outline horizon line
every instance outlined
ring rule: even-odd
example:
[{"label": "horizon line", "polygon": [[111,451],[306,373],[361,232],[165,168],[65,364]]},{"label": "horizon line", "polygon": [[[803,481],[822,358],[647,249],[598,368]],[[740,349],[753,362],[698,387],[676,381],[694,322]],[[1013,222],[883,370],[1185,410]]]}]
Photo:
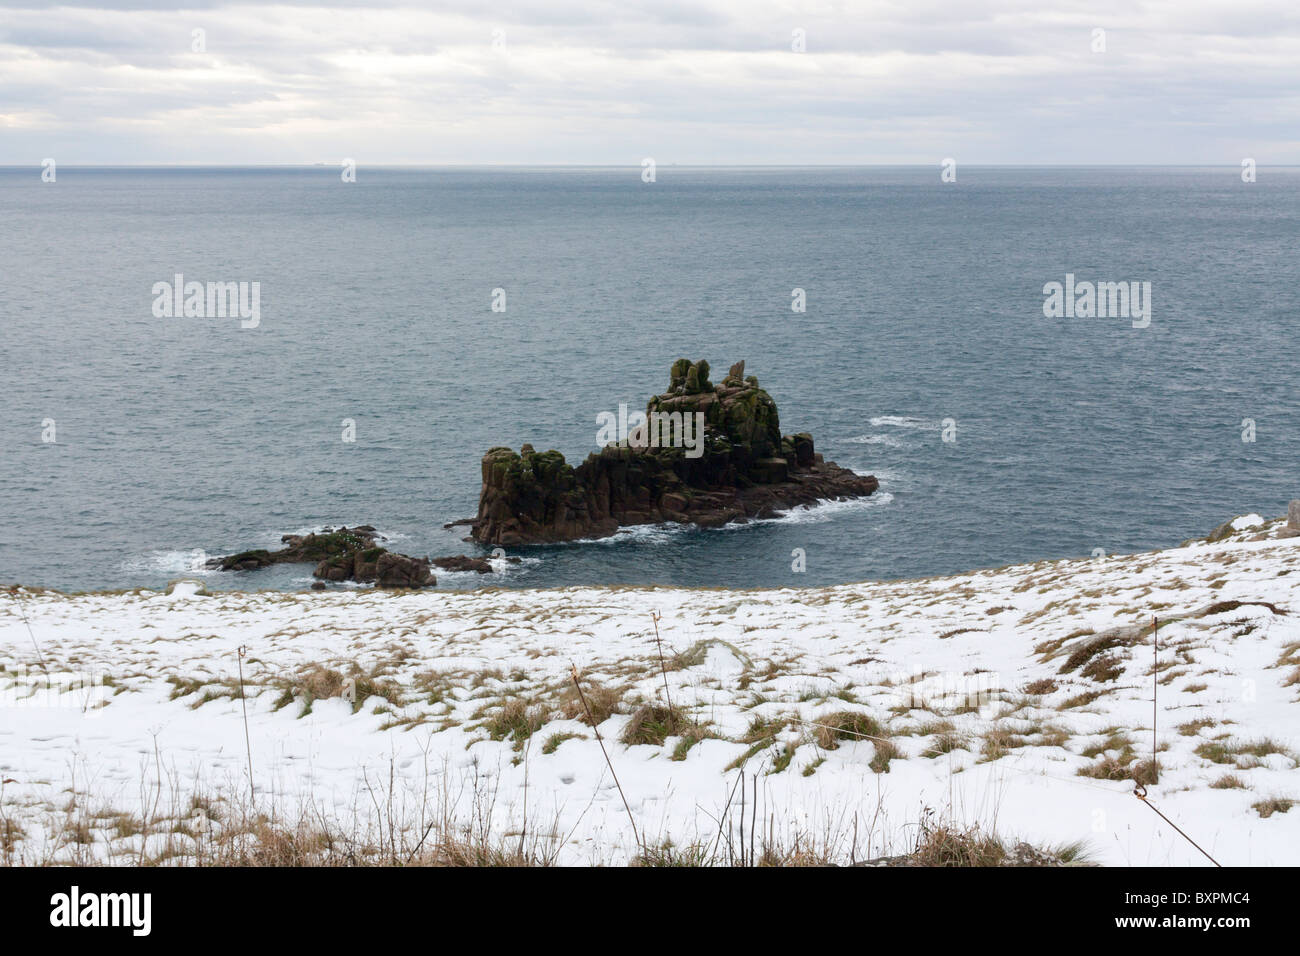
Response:
[{"label": "horizon line", "polygon": [[[68,169],[215,168],[241,169],[256,168],[281,169],[305,169],[336,168],[345,165],[342,161],[270,162],[248,163],[205,162],[57,163],[59,167]],[[354,162],[356,167],[390,169],[492,168],[617,169],[641,169],[641,163],[490,163],[482,162],[416,163]],[[696,169],[742,168],[747,169],[794,169],[815,168],[838,169],[879,168],[910,168],[929,169],[944,163],[693,163],[663,162],[655,164],[660,167]],[[1241,163],[1015,163],[959,162],[958,167],[1024,169],[1045,168],[1078,169],[1101,168],[1240,168]],[[0,163],[0,169],[42,169],[43,161],[27,163]],[[1300,168],[1300,163],[1256,164],[1272,168]]]}]

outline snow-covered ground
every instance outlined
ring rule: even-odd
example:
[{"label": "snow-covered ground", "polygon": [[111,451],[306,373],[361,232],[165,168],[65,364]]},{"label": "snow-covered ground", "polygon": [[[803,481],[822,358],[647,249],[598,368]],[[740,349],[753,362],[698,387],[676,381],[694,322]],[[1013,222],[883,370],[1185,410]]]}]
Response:
[{"label": "snow-covered ground", "polygon": [[[1300,538],[1278,537],[1281,523],[1249,520],[1222,542],[1127,556],[1047,562],[924,580],[762,591],[619,588],[407,593],[203,593],[191,582],[158,592],[70,595],[34,590],[0,591],[0,801],[11,859],[71,858],[74,851],[130,863],[146,838],[110,814],[144,817],[164,799],[248,793],[249,749],[257,801],[368,823],[382,817],[412,827],[418,805],[470,822],[483,819],[489,793],[491,828],[553,834],[563,863],[623,863],[637,842],[617,785],[571,687],[574,666],[593,706],[615,708],[598,726],[642,840],[710,844],[724,816],[733,828],[741,792],[763,831],[821,839],[857,859],[906,850],[919,821],[934,815],[1045,846],[1083,840],[1092,859],[1105,864],[1208,865],[1208,860],[1135,796],[1131,777],[1153,748],[1153,616],[1160,618],[1156,737],[1161,771],[1148,800],[1224,865],[1300,864],[1300,795]],[[663,707],[668,699],[695,724],[692,737],[629,745],[620,739],[641,702]],[[73,807],[94,823],[72,843],[65,824]],[[247,710],[238,696],[241,647]],[[655,643],[655,612],[666,666]],[[50,691],[63,679],[83,686]]]}]

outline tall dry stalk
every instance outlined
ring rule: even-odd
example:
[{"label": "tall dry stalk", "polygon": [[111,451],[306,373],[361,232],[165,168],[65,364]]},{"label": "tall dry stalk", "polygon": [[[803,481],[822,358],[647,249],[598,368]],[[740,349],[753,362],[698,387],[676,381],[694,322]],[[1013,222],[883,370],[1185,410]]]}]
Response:
[{"label": "tall dry stalk", "polygon": [[237,650],[237,662],[239,678],[241,706],[242,706],[249,774],[250,798],[255,802],[255,789],[253,769],[251,754],[251,740],[248,721],[246,698],[242,670],[242,661],[246,653],[246,645],[241,645]]},{"label": "tall dry stalk", "polygon": [[571,664],[571,678],[581,702],[589,723],[592,727],[597,741],[601,749],[623,802],[632,828],[634,839],[644,855],[647,851],[640,838],[630,806],[604,744],[603,740],[594,720],[584,692],[581,687],[579,679],[579,673],[575,665]]},{"label": "tall dry stalk", "polygon": [[661,616],[658,612],[652,612],[652,619],[654,626],[655,638],[661,665],[661,672],[664,686],[667,705],[670,713],[674,711],[669,690],[666,665],[665,659],[663,654],[661,638],[657,626]]}]

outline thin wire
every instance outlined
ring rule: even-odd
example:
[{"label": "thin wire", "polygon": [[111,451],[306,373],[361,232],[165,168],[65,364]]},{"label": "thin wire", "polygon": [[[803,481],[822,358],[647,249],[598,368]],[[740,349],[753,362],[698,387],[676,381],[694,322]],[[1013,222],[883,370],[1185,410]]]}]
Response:
[{"label": "thin wire", "polygon": [[1221,864],[1175,824],[1152,804],[1146,799],[1146,788],[1138,784],[1134,791],[1134,795],[1157,814],[1177,832],[1216,866],[1221,868]]}]

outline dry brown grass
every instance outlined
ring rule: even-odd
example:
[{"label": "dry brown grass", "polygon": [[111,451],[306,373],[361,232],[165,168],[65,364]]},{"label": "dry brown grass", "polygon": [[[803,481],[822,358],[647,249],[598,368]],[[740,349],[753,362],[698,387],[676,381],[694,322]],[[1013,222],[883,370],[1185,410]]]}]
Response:
[{"label": "dry brown grass", "polygon": [[1008,855],[1002,841],[993,836],[984,834],[974,828],[960,830],[946,824],[923,828],[906,865],[924,867],[994,867],[1004,865]]},{"label": "dry brown grass", "polygon": [[651,745],[662,746],[669,737],[678,736],[696,727],[695,723],[678,708],[655,704],[643,704],[635,710],[625,726],[620,736],[621,742],[628,746],[641,745]]},{"label": "dry brown grass", "polygon": [[188,862],[203,867],[312,867],[495,866],[552,866],[554,859],[526,841],[507,838],[488,840],[469,832],[430,831],[422,840],[415,840],[396,846],[362,837],[309,818],[288,822],[257,817],[246,822],[240,829],[204,843],[198,856]]},{"label": "dry brown grass", "polygon": [[[588,682],[583,688],[587,706],[584,708],[582,698],[571,682],[566,685],[560,699],[560,711],[565,719],[598,725],[626,709],[624,698],[627,689],[607,686],[597,682]],[[587,712],[590,708],[590,719]]]},{"label": "dry brown grass", "polygon": [[1256,810],[1261,818],[1266,818],[1276,813],[1287,813],[1298,801],[1289,798],[1273,797],[1252,804],[1252,808]]},{"label": "dry brown grass", "polygon": [[878,865],[896,867],[932,867],[945,868],[986,867],[1050,867],[1072,865],[1092,865],[1082,843],[1074,843],[1059,847],[1036,847],[1024,842],[1010,844],[995,834],[989,833],[977,826],[964,827],[948,821],[923,820],[910,852],[902,856],[872,861],[865,865]]},{"label": "dry brown grass", "polygon": [[1211,718],[1197,718],[1197,719],[1180,724],[1177,728],[1179,734],[1183,736],[1197,736],[1200,730],[1209,727],[1216,726],[1218,722]]},{"label": "dry brown grass", "polygon": [[828,848],[810,840],[795,840],[789,846],[766,841],[755,852],[754,860],[742,856],[724,843],[721,848],[699,842],[679,847],[669,843],[645,849],[630,865],[640,867],[734,867],[747,866],[770,867],[824,867],[837,865],[834,855]]},{"label": "dry brown grass", "polygon": [[19,841],[26,837],[26,830],[18,823],[7,816],[0,820],[0,861],[6,866],[11,866],[15,864],[15,852]]},{"label": "dry brown grass", "polygon": [[546,708],[538,704],[532,704],[521,697],[507,698],[502,705],[492,711],[490,717],[480,726],[487,731],[491,740],[511,740],[516,751],[520,750],[528,739],[547,722],[548,714]]},{"label": "dry brown grass", "polygon": [[990,761],[999,759],[1006,755],[1009,751],[1026,745],[1024,738],[1005,726],[993,726],[983,736],[983,742],[981,754],[983,760]]},{"label": "dry brown grass", "polygon": [[1149,759],[1138,761],[1131,751],[1124,751],[1118,755],[1107,753],[1099,760],[1079,770],[1078,775],[1098,779],[1116,781],[1129,780],[1145,785],[1154,784],[1157,779],[1158,763]]},{"label": "dry brown grass", "polygon": [[1265,757],[1276,754],[1287,758],[1294,763],[1297,759],[1285,746],[1267,738],[1248,740],[1224,737],[1220,739],[1203,743],[1196,748],[1195,753],[1204,759],[1217,764],[1233,764],[1238,769],[1247,770],[1261,765]]},{"label": "dry brown grass", "polygon": [[842,711],[815,718],[815,734],[818,745],[826,750],[836,750],[842,740],[878,742],[886,736],[883,728],[877,720],[866,713],[855,711]]},{"label": "dry brown grass", "polygon": [[1105,691],[1095,690],[1093,691],[1087,691],[1071,697],[1060,704],[1057,708],[1059,710],[1066,710],[1086,706],[1094,702],[1105,695]]},{"label": "dry brown grass", "polygon": [[[1115,678],[1095,675],[1109,673],[1118,667],[1118,659],[1115,655],[1104,653],[1115,649],[1129,647],[1142,642],[1151,631],[1150,625],[1142,627],[1119,627],[1102,633],[1076,646],[1059,669],[1060,675],[1079,671],[1085,676],[1091,676],[1098,680],[1111,680]],[[1105,662],[1098,664],[1098,658]]]},{"label": "dry brown grass", "polygon": [[1123,663],[1119,657],[1115,655],[1105,654],[1091,659],[1080,670],[1080,675],[1100,683],[1108,683],[1116,680],[1123,674]]},{"label": "dry brown grass", "polygon": [[1256,601],[1226,600],[1212,604],[1198,611],[1195,616],[1199,618],[1232,611],[1244,607],[1253,606],[1264,607],[1275,615],[1284,616],[1288,613],[1271,602]]},{"label": "dry brown grass", "polygon": [[357,713],[371,696],[379,696],[393,706],[402,706],[403,698],[400,686],[379,676],[386,667],[382,663],[367,671],[356,662],[349,662],[346,672],[324,666],[318,663],[305,666],[292,676],[280,679],[276,683],[282,691],[273,706],[278,709],[296,701],[303,702],[299,717],[311,713],[315,701],[344,697],[351,703],[353,713]]},{"label": "dry brown grass", "polygon": [[1225,774],[1214,781],[1210,784],[1210,788],[1215,789],[1248,789],[1247,784],[1238,776],[1234,774]]}]

